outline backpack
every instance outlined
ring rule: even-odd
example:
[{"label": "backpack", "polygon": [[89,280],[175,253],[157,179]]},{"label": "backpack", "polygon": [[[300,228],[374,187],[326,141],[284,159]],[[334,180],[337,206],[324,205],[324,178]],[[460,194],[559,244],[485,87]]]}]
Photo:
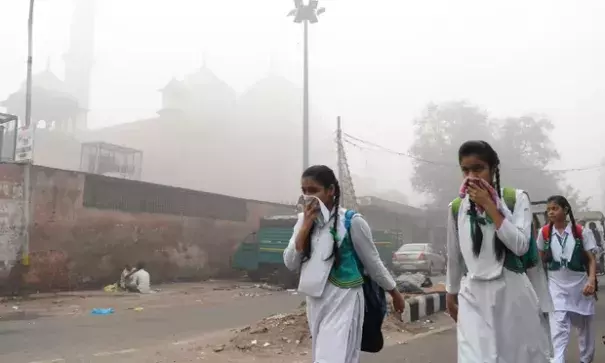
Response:
[{"label": "backpack", "polygon": [[[550,234],[550,230],[549,225],[546,225],[542,227],[541,233],[544,240],[544,241],[549,243],[551,237]],[[578,224],[574,226],[576,227],[574,239],[578,238],[581,242],[583,239],[583,235],[582,237],[583,230],[582,226]]]},{"label": "backpack", "polygon": [[[550,243],[550,229],[548,224],[542,227],[541,233],[544,240],[545,244]],[[576,224],[576,229],[574,238],[580,241],[583,241],[583,228],[580,224]],[[595,276],[595,299],[598,299],[597,294],[599,287],[598,276]],[[584,265],[586,262],[584,255],[582,255],[581,260]],[[588,268],[586,265],[586,272],[588,275]]]},{"label": "backpack", "polygon": [[[582,265],[588,273],[587,262],[583,253],[579,258],[579,261],[574,261],[575,249],[578,248],[578,243],[582,244],[583,238],[582,234],[583,232],[583,226],[576,224],[574,233],[572,235],[575,244],[574,251],[570,262],[573,270],[573,266],[578,267],[578,263]],[[550,250],[551,239],[552,237],[550,233],[551,232],[550,225],[544,225],[541,230],[541,234],[544,241],[544,248],[548,255],[549,263],[552,262],[552,253]]]},{"label": "backpack", "polygon": [[[362,286],[365,303],[365,308],[362,335],[361,350],[365,352],[374,353],[380,352],[384,345],[384,340],[382,332],[382,325],[387,312],[387,306],[385,292],[377,283],[363,273],[364,269],[359,258],[356,257],[358,267],[364,278],[364,282]],[[349,238],[352,238],[350,234],[351,221],[356,212],[348,209],[345,213],[345,226]]]},{"label": "backpack", "polygon": [[[534,222],[532,218],[530,241],[530,245],[527,253],[520,257],[524,271],[535,266],[536,266],[539,260],[539,255],[535,236],[533,232],[534,230]],[[502,198],[509,210],[513,213],[516,205],[516,189],[512,188],[503,188]],[[452,214],[457,231],[458,229],[458,215],[462,199],[458,197],[452,201]]]}]

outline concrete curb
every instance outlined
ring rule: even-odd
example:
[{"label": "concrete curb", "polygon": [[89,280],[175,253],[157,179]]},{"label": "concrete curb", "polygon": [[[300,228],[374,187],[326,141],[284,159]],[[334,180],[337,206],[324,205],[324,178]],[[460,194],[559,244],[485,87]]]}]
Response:
[{"label": "concrete curb", "polygon": [[403,322],[414,322],[419,320],[424,317],[428,316],[441,311],[445,311],[446,307],[446,292],[437,292],[410,298],[406,300],[405,312],[403,314]]}]

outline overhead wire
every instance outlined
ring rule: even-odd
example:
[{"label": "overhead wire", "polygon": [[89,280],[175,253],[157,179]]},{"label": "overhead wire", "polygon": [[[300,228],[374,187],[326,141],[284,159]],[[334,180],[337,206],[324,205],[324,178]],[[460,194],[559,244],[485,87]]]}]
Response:
[{"label": "overhead wire", "polygon": [[[459,165],[452,163],[447,163],[420,158],[408,152],[402,152],[394,150],[374,142],[369,141],[346,133],[342,133],[344,142],[359,149],[364,150],[380,151],[394,155],[401,156],[411,159],[417,162],[429,164],[437,166],[446,167],[459,168]],[[596,170],[602,169],[605,166],[601,164],[598,164],[584,167],[559,169],[545,169],[545,171],[555,173],[563,173]],[[515,168],[506,168],[513,171],[526,171],[535,170],[535,168],[529,167],[519,167]]]}]

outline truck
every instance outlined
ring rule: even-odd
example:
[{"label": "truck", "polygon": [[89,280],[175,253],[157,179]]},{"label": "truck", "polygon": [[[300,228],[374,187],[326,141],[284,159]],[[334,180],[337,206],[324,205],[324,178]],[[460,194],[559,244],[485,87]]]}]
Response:
[{"label": "truck", "polygon": [[[231,260],[232,268],[246,272],[249,278],[254,281],[260,281],[265,278],[274,283],[290,288],[296,287],[298,283],[298,274],[290,271],[285,267],[283,260],[283,252],[288,244],[293,232],[293,228],[297,221],[297,215],[290,215],[286,216],[273,216],[260,219],[259,229],[246,237],[238,247]],[[390,269],[393,254],[402,243],[401,231],[393,230],[372,230],[373,237],[380,256],[385,265]]]}]

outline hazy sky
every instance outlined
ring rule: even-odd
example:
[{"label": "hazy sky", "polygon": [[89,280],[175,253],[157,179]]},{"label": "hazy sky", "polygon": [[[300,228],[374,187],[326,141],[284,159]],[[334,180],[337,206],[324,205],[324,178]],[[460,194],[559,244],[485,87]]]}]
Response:
[{"label": "hazy sky", "polygon": [[[337,114],[342,115],[348,132],[402,151],[406,151],[412,141],[411,122],[429,101],[467,100],[479,105],[495,116],[517,116],[527,113],[547,114],[558,127],[552,136],[564,158],[557,168],[581,167],[598,163],[603,155],[605,104],[605,22],[605,2],[596,0],[571,1],[555,0],[509,1],[461,0],[404,1],[390,0],[319,0],[327,9],[320,22],[311,27],[311,86],[313,105],[322,115],[314,115],[313,122],[332,122]],[[276,71],[299,85],[301,76],[302,29],[285,16],[294,4],[289,0],[97,0],[96,60],[93,76],[90,123],[94,128],[152,116],[161,104],[158,90],[173,76],[182,77],[201,65],[204,52],[209,67],[240,92],[268,73],[272,56]],[[18,87],[25,77],[27,5],[26,0],[0,0],[0,50],[0,98],[4,98]],[[52,71],[63,77],[63,55],[67,49],[70,23],[75,0],[37,0],[35,27],[35,71],[43,70],[50,58]],[[386,167],[399,172],[384,183],[403,188],[409,193],[410,162],[402,157],[387,157],[380,166],[373,167],[384,155],[353,150],[349,151],[354,173],[378,173]],[[597,171],[569,173],[569,180],[589,195],[601,198]]]}]

